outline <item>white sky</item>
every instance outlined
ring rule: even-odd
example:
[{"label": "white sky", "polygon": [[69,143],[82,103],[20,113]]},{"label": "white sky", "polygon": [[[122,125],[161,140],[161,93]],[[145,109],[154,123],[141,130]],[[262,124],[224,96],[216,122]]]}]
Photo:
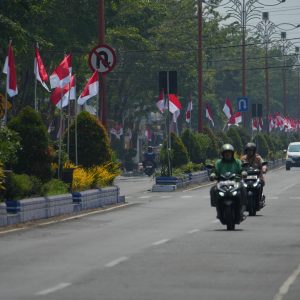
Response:
[{"label": "white sky", "polygon": [[[271,6],[266,6],[260,10],[269,12],[269,19],[277,25],[281,23],[290,23],[295,25],[300,24],[300,0],[285,0],[287,1],[276,6],[270,7]],[[300,28],[298,28],[287,32],[287,39],[294,39],[292,42],[300,46]],[[260,0],[261,3],[268,4],[272,4],[276,3],[276,0]],[[291,26],[287,25],[281,25],[284,29],[288,30],[292,28]],[[220,11],[222,14],[226,14],[226,9],[221,7]],[[254,20],[249,24],[255,25],[260,21],[258,20]],[[223,0],[224,4],[229,1]],[[247,2],[248,0],[244,0]]]}]

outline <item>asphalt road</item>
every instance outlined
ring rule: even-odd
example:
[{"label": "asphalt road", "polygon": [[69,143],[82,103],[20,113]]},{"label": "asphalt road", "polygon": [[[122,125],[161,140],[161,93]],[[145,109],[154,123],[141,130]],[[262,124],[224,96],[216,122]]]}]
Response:
[{"label": "asphalt road", "polygon": [[127,199],[132,205],[125,208],[69,221],[0,235],[0,300],[34,299],[111,300],[158,300],[163,299],[196,300],[245,300],[261,299],[266,300],[300,300],[300,217],[300,170],[292,169],[289,173],[282,169],[268,174],[266,191],[267,205],[257,217],[248,217],[235,231],[229,232],[215,219],[215,210],[209,206],[209,187],[170,193],[155,193],[147,192],[153,182],[148,178],[119,179],[121,191],[127,195]]}]

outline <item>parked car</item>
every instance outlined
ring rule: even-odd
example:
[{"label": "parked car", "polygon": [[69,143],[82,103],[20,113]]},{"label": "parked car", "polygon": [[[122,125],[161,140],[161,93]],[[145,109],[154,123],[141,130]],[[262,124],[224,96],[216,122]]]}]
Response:
[{"label": "parked car", "polygon": [[286,170],[290,170],[291,167],[300,167],[300,142],[292,142],[294,143],[290,143],[287,150],[286,151]]}]

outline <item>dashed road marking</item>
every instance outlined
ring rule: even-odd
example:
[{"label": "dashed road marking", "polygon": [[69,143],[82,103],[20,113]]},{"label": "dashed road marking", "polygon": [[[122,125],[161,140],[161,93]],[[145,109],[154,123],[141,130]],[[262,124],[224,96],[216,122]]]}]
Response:
[{"label": "dashed road marking", "polygon": [[282,285],[279,290],[279,291],[275,296],[273,300],[282,300],[287,293],[288,293],[289,289],[294,282],[295,282],[297,278],[300,274],[300,265],[299,265],[296,270],[292,273]]},{"label": "dashed road marking", "polygon": [[146,196],[140,196],[139,199],[148,199],[152,197],[153,196],[148,195]]},{"label": "dashed road marking", "polygon": [[112,261],[105,265],[105,267],[110,268],[115,266],[129,259],[130,258],[123,256],[125,257],[121,257]]},{"label": "dashed road marking", "polygon": [[169,241],[169,239],[164,239],[157,241],[152,244],[154,246],[162,245],[163,244]]},{"label": "dashed road marking", "polygon": [[36,293],[35,295],[40,296],[48,295],[48,294],[56,292],[56,291],[61,290],[71,285],[71,283],[61,283],[51,288],[47,289],[41,291]]},{"label": "dashed road marking", "polygon": [[290,199],[295,200],[299,200],[300,198],[299,196],[295,196],[297,197],[290,197]]},{"label": "dashed road marking", "polygon": [[188,234],[192,234],[200,231],[198,230],[200,229],[194,229],[189,231],[188,230]]},{"label": "dashed road marking", "polygon": [[169,195],[164,195],[166,196],[161,196],[162,199],[171,198],[173,196]]},{"label": "dashed road marking", "polygon": [[215,224],[220,223],[220,220],[218,219],[214,219],[216,220],[212,220],[211,223]]},{"label": "dashed road marking", "polygon": [[180,198],[185,199],[189,198],[193,198],[193,196],[189,195],[183,195],[185,196],[181,196]]},{"label": "dashed road marking", "polygon": [[277,196],[266,196],[267,199],[274,200],[280,198]]}]

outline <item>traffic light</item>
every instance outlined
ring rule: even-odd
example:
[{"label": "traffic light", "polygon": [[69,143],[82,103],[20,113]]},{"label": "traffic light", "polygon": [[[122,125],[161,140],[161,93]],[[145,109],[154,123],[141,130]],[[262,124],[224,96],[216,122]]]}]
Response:
[{"label": "traffic light", "polygon": [[172,94],[177,94],[177,71],[160,71],[159,74],[159,91],[164,90],[164,93],[167,93],[167,78],[169,72],[169,93]]}]

